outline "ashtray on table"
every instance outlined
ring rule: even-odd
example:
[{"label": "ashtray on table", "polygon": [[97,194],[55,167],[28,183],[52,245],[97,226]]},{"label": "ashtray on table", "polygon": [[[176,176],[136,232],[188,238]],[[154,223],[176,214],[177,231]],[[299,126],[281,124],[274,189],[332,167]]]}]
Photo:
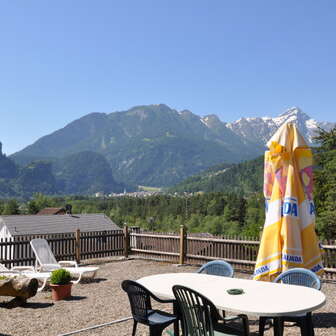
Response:
[{"label": "ashtray on table", "polygon": [[227,293],[231,295],[236,295],[243,294],[244,292],[244,290],[240,288],[231,288],[233,289],[229,289],[228,288]]}]

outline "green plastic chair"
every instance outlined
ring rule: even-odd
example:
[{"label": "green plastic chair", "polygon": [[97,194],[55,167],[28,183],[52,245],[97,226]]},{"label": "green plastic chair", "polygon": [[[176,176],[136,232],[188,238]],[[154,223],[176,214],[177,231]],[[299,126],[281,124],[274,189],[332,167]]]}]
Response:
[{"label": "green plastic chair", "polygon": [[187,287],[176,285],[173,288],[173,292],[179,308],[180,317],[182,321],[182,336],[213,336],[236,335],[241,335],[245,336],[249,335],[249,326],[247,317],[244,315],[241,316],[242,320],[242,328],[240,329],[231,326],[227,323],[220,323],[221,317],[213,303],[207,298],[201,294]]},{"label": "green plastic chair", "polygon": [[162,300],[157,297],[146,288],[135,281],[129,280],[124,280],[121,285],[123,290],[127,293],[129,300],[131,308],[133,319],[133,327],[132,336],[135,336],[136,332],[137,324],[140,323],[145,325],[149,327],[149,336],[161,336],[165,328],[176,321],[177,317],[174,315],[161,310],[153,309],[151,303],[151,298],[159,302],[164,303],[172,303],[172,300]]}]

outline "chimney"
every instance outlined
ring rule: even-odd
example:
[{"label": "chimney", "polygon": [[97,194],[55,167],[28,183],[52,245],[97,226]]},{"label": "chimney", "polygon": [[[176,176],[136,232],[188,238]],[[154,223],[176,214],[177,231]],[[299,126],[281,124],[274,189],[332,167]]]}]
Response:
[{"label": "chimney", "polygon": [[72,213],[72,205],[70,204],[66,204],[65,206],[65,210],[66,214],[67,214],[71,215]]}]

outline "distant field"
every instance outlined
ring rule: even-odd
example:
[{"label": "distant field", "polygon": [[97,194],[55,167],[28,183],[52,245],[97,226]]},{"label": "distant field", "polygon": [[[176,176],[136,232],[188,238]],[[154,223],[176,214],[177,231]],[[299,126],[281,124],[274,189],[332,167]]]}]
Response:
[{"label": "distant field", "polygon": [[161,191],[161,188],[156,187],[142,186],[138,185],[138,189],[144,191],[159,192]]}]

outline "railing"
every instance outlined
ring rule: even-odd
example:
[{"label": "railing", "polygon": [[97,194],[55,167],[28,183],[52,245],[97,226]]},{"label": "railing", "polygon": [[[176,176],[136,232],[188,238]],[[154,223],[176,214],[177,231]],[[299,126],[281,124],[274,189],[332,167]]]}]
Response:
[{"label": "railing", "polygon": [[[180,233],[174,233],[140,232],[133,229],[129,232],[126,226],[124,231],[81,232],[43,235],[16,236],[8,239],[0,239],[0,262],[8,267],[26,265],[34,265],[35,257],[30,245],[30,240],[36,238],[46,238],[57,260],[71,260],[75,259],[79,262],[86,259],[98,258],[123,255],[126,257],[130,254],[146,259],[166,261],[176,263],[200,264],[215,259],[223,259],[233,264],[235,269],[249,272],[253,272],[259,246],[259,242],[257,238],[252,239],[239,237],[215,236],[204,234],[187,234],[184,227],[181,227]],[[323,261],[325,269],[324,279],[336,280],[336,249],[335,240],[323,243]]]},{"label": "railing", "polygon": [[[203,234],[186,234],[183,227],[179,233],[156,233],[158,232],[142,233],[133,232],[129,233],[131,242],[130,251],[132,255],[136,255],[146,259],[157,260],[179,263],[198,264],[217,259],[224,259],[229,262],[238,270],[252,273],[254,269],[260,242],[257,238],[219,236],[215,236]],[[322,243],[323,251],[323,262],[325,269],[323,279],[336,280],[336,246],[331,241]]]},{"label": "railing", "polygon": [[205,261],[220,259],[224,259],[232,264],[234,268],[246,271],[253,271],[259,247],[259,241],[249,239],[239,239],[235,237],[220,237],[222,236],[214,237],[203,237],[187,236],[187,243],[186,263],[202,263]]},{"label": "railing", "polygon": [[79,263],[81,260],[111,256],[124,255],[124,235],[122,231],[78,232],[74,233],[69,233],[17,236],[10,238],[0,239],[0,262],[9,267],[14,266],[33,265],[35,261],[35,256],[30,246],[30,240],[37,238],[43,238],[47,240],[57,260],[72,260],[76,259]]},{"label": "railing", "polygon": [[152,232],[140,233],[136,233],[130,232],[130,252],[140,257],[145,258],[167,261],[172,262],[178,262],[180,254],[179,252],[180,236],[175,233],[162,233]]}]

